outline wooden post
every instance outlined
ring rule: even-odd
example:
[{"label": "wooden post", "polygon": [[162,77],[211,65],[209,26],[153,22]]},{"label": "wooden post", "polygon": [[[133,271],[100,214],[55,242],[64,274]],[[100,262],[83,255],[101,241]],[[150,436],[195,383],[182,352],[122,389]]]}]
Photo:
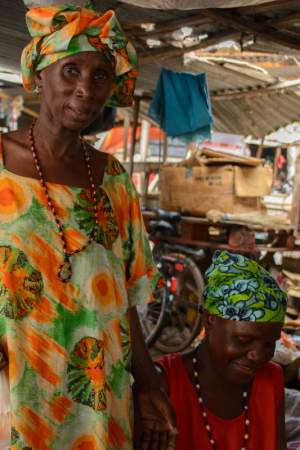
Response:
[{"label": "wooden post", "polygon": [[124,143],[123,156],[123,160],[125,163],[128,157],[129,139],[129,133],[130,121],[130,117],[126,115],[124,119]]},{"label": "wooden post", "polygon": [[132,133],[132,143],[130,155],[129,173],[131,177],[133,173],[134,163],[134,159],[137,136],[136,137],[137,131],[139,114],[140,104],[140,99],[136,97],[134,104],[133,120]]},{"label": "wooden post", "polygon": [[165,163],[167,159],[168,153],[168,137],[166,133],[163,133],[163,163]]},{"label": "wooden post", "polygon": [[257,158],[261,159],[263,154],[264,146],[264,136],[261,140],[261,142],[257,149],[256,154],[256,158]]},{"label": "wooden post", "polygon": [[[150,122],[146,120],[142,120],[141,124],[140,145],[140,154],[141,162],[146,162],[148,155],[148,149],[150,129]],[[149,180],[150,172],[145,164],[145,169],[144,174],[140,173],[141,180],[140,178],[141,196],[142,194],[141,201],[143,206],[146,206],[147,200],[147,196]]]},{"label": "wooden post", "polygon": [[296,159],[293,192],[292,204],[291,219],[291,224],[296,238],[300,236],[300,154],[297,159]]},{"label": "wooden post", "polygon": [[141,160],[142,162],[147,160],[148,154],[149,135],[150,133],[150,122],[146,120],[142,120],[141,126],[140,143],[140,150]]},{"label": "wooden post", "polygon": [[278,174],[278,170],[277,161],[279,157],[281,154],[281,148],[280,147],[276,148],[274,160],[273,169],[273,187],[277,179]]}]

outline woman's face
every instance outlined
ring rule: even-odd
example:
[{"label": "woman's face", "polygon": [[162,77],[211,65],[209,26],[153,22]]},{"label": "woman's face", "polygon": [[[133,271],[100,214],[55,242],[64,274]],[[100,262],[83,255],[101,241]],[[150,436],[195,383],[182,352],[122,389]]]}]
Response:
[{"label": "woman's face", "polygon": [[104,55],[98,52],[82,52],[72,56],[64,58],[49,66],[36,75],[36,81],[41,89],[41,114],[46,114],[47,118],[52,123],[70,130],[81,131],[91,124],[98,116],[108,98],[110,97],[114,70],[111,63],[106,59]]},{"label": "woman's face", "polygon": [[280,334],[282,326],[278,323],[264,323],[240,321],[227,320],[214,316],[208,314],[205,319],[208,338],[208,347],[210,356],[213,366],[220,376],[228,382],[232,384],[246,384],[250,382],[256,371],[272,358],[274,354],[276,340],[280,339]]}]

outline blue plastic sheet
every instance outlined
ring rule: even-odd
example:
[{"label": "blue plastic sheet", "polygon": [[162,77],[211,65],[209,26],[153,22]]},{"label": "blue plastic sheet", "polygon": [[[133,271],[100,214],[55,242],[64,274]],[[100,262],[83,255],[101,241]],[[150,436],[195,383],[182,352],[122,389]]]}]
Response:
[{"label": "blue plastic sheet", "polygon": [[196,75],[188,73],[180,73],[171,71],[166,69],[162,69],[150,107],[149,112],[149,116],[155,120],[166,133],[169,137],[178,137],[188,142],[195,141],[200,143],[206,139],[211,139],[211,127],[213,122],[205,73],[201,73]]}]

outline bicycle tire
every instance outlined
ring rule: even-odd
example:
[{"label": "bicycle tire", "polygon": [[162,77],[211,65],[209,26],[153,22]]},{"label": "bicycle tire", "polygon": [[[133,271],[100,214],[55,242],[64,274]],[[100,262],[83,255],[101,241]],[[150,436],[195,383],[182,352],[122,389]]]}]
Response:
[{"label": "bicycle tire", "polygon": [[[151,303],[143,305],[138,305],[137,309],[146,343],[149,348],[153,346],[153,345],[159,337],[163,329],[165,324],[166,314],[167,309],[168,297],[166,287],[163,287],[158,290],[154,291],[153,295],[154,299]],[[158,311],[158,315],[152,313],[156,306]],[[157,298],[158,294],[160,297],[160,304]]]},{"label": "bicycle tire", "polygon": [[[172,341],[172,337],[169,332],[169,338],[167,331],[167,324],[157,338],[154,344],[154,348],[164,353],[170,353],[184,351],[192,342],[199,333],[201,326],[201,321],[202,317],[198,307],[202,304],[202,294],[204,287],[204,280],[200,270],[194,261],[189,257],[184,254],[178,253],[173,253],[169,252],[168,255],[184,262],[185,266],[194,280],[195,290],[198,294],[195,306],[196,313],[195,320],[192,327],[189,331],[185,338],[177,342]],[[171,306],[172,309],[171,314],[180,314],[180,311],[176,311],[181,302],[176,298]],[[166,321],[167,317],[163,320]]]}]

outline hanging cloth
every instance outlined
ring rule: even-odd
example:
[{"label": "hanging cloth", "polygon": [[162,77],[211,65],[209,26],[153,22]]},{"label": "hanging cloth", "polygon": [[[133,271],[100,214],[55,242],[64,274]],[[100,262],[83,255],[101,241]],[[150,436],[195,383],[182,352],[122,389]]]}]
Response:
[{"label": "hanging cloth", "polygon": [[165,69],[162,69],[150,107],[149,112],[149,116],[156,121],[169,137],[178,137],[186,142],[195,141],[199,143],[211,137],[212,116],[207,83],[205,73],[201,73],[196,75],[188,73],[180,73]]}]

